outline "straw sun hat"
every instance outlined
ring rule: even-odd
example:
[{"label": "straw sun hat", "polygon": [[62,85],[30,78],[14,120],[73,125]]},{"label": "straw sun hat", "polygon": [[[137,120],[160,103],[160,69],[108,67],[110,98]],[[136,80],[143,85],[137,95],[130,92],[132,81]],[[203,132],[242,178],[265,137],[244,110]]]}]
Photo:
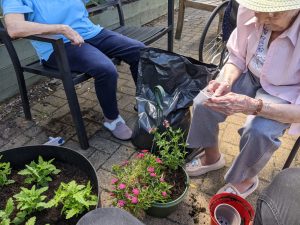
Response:
[{"label": "straw sun hat", "polygon": [[296,9],[300,9],[300,0],[236,0],[238,3],[245,7],[254,11],[263,12],[273,12],[286,11]]}]

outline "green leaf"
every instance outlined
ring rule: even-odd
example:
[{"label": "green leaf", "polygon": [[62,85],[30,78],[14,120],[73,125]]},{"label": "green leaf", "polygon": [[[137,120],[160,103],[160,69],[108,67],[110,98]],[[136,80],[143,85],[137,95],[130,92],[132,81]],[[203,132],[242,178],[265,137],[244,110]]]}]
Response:
[{"label": "green leaf", "polygon": [[35,225],[36,219],[36,217],[32,217],[24,224],[27,225]]}]

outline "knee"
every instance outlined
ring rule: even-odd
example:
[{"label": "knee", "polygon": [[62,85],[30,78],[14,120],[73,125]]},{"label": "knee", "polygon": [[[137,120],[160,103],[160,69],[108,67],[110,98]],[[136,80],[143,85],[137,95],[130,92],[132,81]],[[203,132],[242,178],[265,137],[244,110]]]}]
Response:
[{"label": "knee", "polygon": [[255,124],[250,124],[252,125],[242,128],[240,132],[242,132],[242,138],[253,138],[259,140],[265,140],[263,141],[270,140],[271,142],[271,135],[270,135],[263,129],[261,128],[263,127],[258,124],[254,125]]},{"label": "knee", "polygon": [[199,101],[197,98],[197,96],[193,101],[193,112],[196,113],[200,113],[206,110],[208,109],[203,105],[203,101]]},{"label": "knee", "polygon": [[113,63],[109,64],[103,65],[98,65],[96,66],[92,69],[93,71],[91,75],[93,76],[95,80],[106,80],[117,81],[118,77],[118,73],[116,68]]},{"label": "knee", "polygon": [[271,184],[271,185],[280,187],[286,185],[287,183],[290,187],[291,188],[298,190],[300,187],[300,168],[289,168],[282,171],[276,175]]}]

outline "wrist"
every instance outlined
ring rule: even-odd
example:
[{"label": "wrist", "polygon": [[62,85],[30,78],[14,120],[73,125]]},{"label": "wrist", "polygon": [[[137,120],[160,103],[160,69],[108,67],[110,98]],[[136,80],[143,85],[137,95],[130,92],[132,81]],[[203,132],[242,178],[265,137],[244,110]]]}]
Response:
[{"label": "wrist", "polygon": [[263,107],[263,101],[260,99],[255,99],[255,108],[253,113],[252,114],[252,115],[256,115],[260,113]]},{"label": "wrist", "polygon": [[64,34],[66,33],[68,29],[68,25],[60,24],[62,25],[57,25],[60,27],[58,29],[59,33]]}]

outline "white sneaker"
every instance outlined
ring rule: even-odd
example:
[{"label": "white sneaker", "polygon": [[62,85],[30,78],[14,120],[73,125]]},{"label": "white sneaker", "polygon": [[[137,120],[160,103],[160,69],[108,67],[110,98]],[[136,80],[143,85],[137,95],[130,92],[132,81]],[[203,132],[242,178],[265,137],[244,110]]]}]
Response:
[{"label": "white sneaker", "polygon": [[222,153],[219,160],[215,163],[210,165],[206,165],[206,166],[201,164],[201,156],[204,155],[204,151],[200,156],[194,158],[191,162],[186,164],[186,172],[187,172],[189,176],[199,176],[211,171],[217,170],[223,168],[225,165],[225,161],[224,156]]}]

